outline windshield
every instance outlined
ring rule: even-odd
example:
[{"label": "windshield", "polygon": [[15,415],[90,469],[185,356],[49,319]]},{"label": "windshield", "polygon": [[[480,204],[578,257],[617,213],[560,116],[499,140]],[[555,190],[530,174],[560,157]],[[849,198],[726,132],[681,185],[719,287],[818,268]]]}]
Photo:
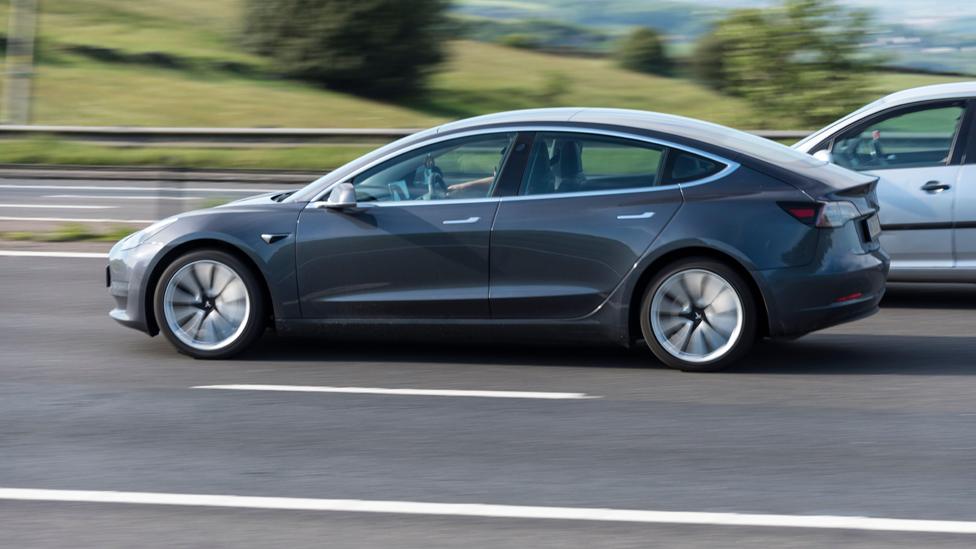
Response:
[{"label": "windshield", "polygon": [[408,136],[378,148],[332,171],[325,174],[292,194],[286,201],[293,202],[307,202],[315,199],[328,187],[347,178],[355,172],[393,152],[417,141],[428,138],[431,134],[436,133],[436,129],[431,129]]}]

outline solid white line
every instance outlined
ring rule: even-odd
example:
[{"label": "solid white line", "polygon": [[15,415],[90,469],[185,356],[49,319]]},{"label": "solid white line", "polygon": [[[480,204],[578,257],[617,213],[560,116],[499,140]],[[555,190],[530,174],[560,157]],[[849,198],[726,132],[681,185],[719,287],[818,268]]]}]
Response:
[{"label": "solid white line", "polygon": [[19,257],[40,257],[63,258],[101,258],[103,259],[108,257],[107,253],[68,252],[52,251],[30,251],[8,250],[0,250],[0,256]]},{"label": "solid white line", "polygon": [[372,394],[389,395],[466,397],[545,399],[561,400],[572,399],[586,399],[601,398],[580,393],[534,392],[512,391],[453,390],[411,389],[402,389],[351,387],[305,386],[273,385],[230,384],[224,385],[195,386],[194,389],[240,390],[247,391],[269,391],[331,393]]},{"label": "solid white line", "polygon": [[132,219],[87,218],[72,218],[50,217],[27,217],[5,216],[0,216],[0,221],[27,221],[50,222],[76,222],[107,223],[121,223],[144,224],[150,224],[158,220]]},{"label": "solid white line", "polygon": [[976,521],[923,520],[850,516],[751,514],[706,512],[686,512],[597,508],[557,507],[366,500],[301,498],[135,492],[0,488],[0,500],[138,504],[284,510],[407,514],[422,515],[620,522],[787,528],[806,528],[963,534],[976,534]]},{"label": "solid white line", "polygon": [[126,196],[110,195],[72,195],[69,194],[65,195],[45,195],[44,198],[92,199],[117,200],[199,200],[207,197],[192,197],[170,196],[161,196],[143,195],[139,196],[133,195]]},{"label": "solid white line", "polygon": [[0,203],[0,208],[40,209],[114,209],[118,206],[90,205],[68,205],[46,204],[18,204]]},{"label": "solid white line", "polygon": [[168,187],[118,186],[69,185],[34,185],[12,184],[0,184],[0,189],[35,189],[58,190],[93,190],[100,191],[104,190],[115,191],[151,191],[155,192],[162,191],[185,192],[217,192],[244,193],[257,194],[269,192],[282,191],[301,186],[297,184],[292,186],[284,185],[279,188],[231,188],[199,187],[181,188],[177,186]]}]

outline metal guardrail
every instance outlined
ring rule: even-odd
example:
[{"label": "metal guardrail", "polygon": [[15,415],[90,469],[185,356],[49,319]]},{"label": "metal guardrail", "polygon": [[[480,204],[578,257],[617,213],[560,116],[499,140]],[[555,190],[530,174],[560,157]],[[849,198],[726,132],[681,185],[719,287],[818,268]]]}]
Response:
[{"label": "metal guardrail", "polygon": [[[80,141],[89,141],[125,145],[153,144],[206,143],[234,145],[263,144],[294,144],[314,142],[350,144],[383,142],[401,138],[416,132],[421,129],[369,128],[230,128],[75,126],[43,125],[0,125],[0,138],[31,137],[52,137]],[[757,136],[779,140],[800,139],[812,132],[797,130],[747,130]]]}]

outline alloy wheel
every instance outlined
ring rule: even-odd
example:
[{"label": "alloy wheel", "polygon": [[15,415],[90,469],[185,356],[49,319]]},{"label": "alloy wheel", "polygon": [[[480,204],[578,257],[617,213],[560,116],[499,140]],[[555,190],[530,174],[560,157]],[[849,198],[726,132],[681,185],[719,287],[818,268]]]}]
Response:
[{"label": "alloy wheel", "polygon": [[169,329],[180,341],[196,350],[209,351],[223,348],[237,340],[245,329],[251,310],[250,297],[241,276],[226,264],[212,260],[196,260],[180,268],[168,281],[163,298],[164,316]]},{"label": "alloy wheel", "polygon": [[673,274],[660,285],[653,297],[649,311],[651,329],[656,340],[669,354],[683,361],[694,363],[708,362],[721,358],[733,348],[741,335],[743,327],[743,302],[737,291],[725,278],[705,269],[688,269]]}]

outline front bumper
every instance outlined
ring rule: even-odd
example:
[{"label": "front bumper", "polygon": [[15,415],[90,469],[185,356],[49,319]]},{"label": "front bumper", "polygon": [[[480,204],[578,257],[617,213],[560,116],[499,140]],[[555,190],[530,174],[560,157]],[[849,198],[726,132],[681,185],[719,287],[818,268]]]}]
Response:
[{"label": "front bumper", "polygon": [[107,270],[107,282],[110,294],[114,301],[114,308],[109,312],[110,317],[123,325],[153,335],[157,332],[147,316],[146,303],[147,303],[146,288],[153,261],[163,245],[156,243],[147,243],[122,251],[118,245],[111,250]]}]

